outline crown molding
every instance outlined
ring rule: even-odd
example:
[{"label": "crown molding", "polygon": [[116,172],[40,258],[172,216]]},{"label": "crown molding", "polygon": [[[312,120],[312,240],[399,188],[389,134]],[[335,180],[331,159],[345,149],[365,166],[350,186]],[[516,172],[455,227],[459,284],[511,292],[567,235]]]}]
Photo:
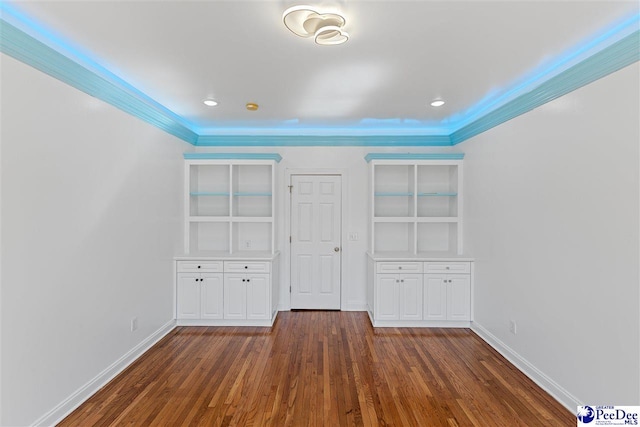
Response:
[{"label": "crown molding", "polygon": [[636,31],[619,41],[587,58],[543,83],[531,91],[522,95],[491,111],[473,122],[462,127],[451,134],[452,146],[464,141],[551,101],[640,60],[640,31]]},{"label": "crown molding", "polygon": [[560,59],[558,63],[531,79],[526,84],[507,91],[501,99],[492,101],[494,105],[477,106],[487,112],[468,113],[454,128],[425,129],[423,135],[415,134],[420,131],[399,127],[377,131],[373,128],[317,129],[241,129],[237,133],[221,134],[196,132],[196,127],[95,62],[70,49],[66,53],[63,45],[23,15],[0,2],[0,51],[18,60],[107,103],[195,146],[221,147],[226,146],[297,146],[453,146],[544,104],[640,60],[640,33],[638,29],[639,15],[634,15],[566,57]]},{"label": "crown molding", "polygon": [[21,30],[4,19],[0,19],[0,51],[67,84],[79,90],[104,101],[127,113],[139,118],[154,126],[191,144],[195,144],[198,135],[182,123],[179,117],[156,102],[140,93],[122,85],[114,75],[103,76],[73,60]]}]

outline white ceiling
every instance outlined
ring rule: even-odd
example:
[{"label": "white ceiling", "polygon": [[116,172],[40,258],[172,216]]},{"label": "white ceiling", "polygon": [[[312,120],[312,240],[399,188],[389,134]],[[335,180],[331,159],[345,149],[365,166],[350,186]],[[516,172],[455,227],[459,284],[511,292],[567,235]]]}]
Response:
[{"label": "white ceiling", "polygon": [[[445,119],[460,116],[479,103],[505,91],[631,14],[638,14],[638,1],[315,1],[227,1],[32,1],[11,3],[27,15],[202,131],[222,128],[299,126],[340,127],[415,124],[433,126]],[[282,23],[282,11],[297,3],[344,12],[347,22],[345,28],[351,38],[345,45],[318,46],[289,32]],[[430,100],[440,97],[448,102],[438,109],[429,106]],[[256,102],[261,106],[256,113],[245,110],[246,102]],[[220,105],[206,108],[201,101],[212,96]]]}]

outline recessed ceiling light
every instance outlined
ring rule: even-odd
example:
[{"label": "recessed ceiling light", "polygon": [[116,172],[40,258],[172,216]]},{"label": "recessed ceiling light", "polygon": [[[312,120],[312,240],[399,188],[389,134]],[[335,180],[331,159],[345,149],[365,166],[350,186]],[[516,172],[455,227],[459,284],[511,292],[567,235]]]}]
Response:
[{"label": "recessed ceiling light", "polygon": [[433,107],[439,107],[445,104],[445,101],[444,101],[440,99],[437,99],[433,101],[429,104]]},{"label": "recessed ceiling light", "polygon": [[210,106],[214,106],[218,105],[218,102],[212,99],[207,99],[203,101],[205,105]]}]

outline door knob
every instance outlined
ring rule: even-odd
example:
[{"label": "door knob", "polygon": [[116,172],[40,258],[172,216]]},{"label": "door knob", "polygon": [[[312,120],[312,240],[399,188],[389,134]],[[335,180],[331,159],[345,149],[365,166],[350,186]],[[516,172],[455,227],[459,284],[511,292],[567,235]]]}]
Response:
[{"label": "door knob", "polygon": [[339,252],[340,250],[340,248],[339,247],[335,247],[334,250],[335,252]]}]

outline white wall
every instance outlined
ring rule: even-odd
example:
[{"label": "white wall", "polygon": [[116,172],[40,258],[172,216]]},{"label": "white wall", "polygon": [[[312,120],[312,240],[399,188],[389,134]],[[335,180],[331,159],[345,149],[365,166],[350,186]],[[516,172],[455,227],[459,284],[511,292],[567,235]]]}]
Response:
[{"label": "white wall", "polygon": [[[225,147],[221,148],[199,147],[193,151],[204,152],[277,152],[284,158],[278,165],[279,183],[279,220],[277,226],[278,242],[282,252],[281,261],[281,278],[280,305],[281,309],[290,309],[289,292],[289,267],[285,242],[288,241],[289,232],[285,226],[285,204],[289,200],[286,194],[288,184],[285,180],[286,169],[341,169],[346,171],[347,187],[342,190],[347,192],[347,205],[342,207],[347,217],[342,229],[343,267],[343,286],[347,287],[347,298],[346,305],[348,310],[366,310],[366,254],[368,246],[368,164],[364,159],[368,152],[442,152],[461,151],[458,147],[374,147]],[[358,233],[358,241],[348,241],[347,236],[351,232]]]},{"label": "white wall", "polygon": [[[2,347],[1,351],[2,425],[24,425],[33,423],[139,344],[172,321],[173,280],[172,259],[181,244],[182,152],[188,148],[187,144],[104,103],[8,57],[2,56],[1,205],[1,273],[2,299],[1,303]],[[130,319],[138,317],[139,329],[130,333]]]},{"label": "white wall", "polygon": [[[576,401],[593,404],[640,405],[639,382],[640,375],[639,258],[639,67],[637,63],[463,143],[457,147],[465,152],[465,224],[467,253],[476,257],[475,319],[480,331],[509,350],[547,382],[547,386],[574,411]],[[509,333],[509,320],[517,321],[517,335]]]}]

